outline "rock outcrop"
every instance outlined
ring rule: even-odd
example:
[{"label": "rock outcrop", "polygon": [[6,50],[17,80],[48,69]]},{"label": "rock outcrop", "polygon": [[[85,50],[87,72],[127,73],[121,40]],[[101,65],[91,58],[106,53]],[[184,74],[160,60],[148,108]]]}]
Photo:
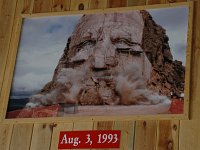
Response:
[{"label": "rock outcrop", "polygon": [[184,93],[185,73],[185,68],[182,64],[182,62],[177,60],[173,60],[173,57],[171,53],[171,50],[168,43],[169,39],[167,35],[166,36],[166,31],[161,26],[157,25],[150,14],[146,11],[141,11],[142,14],[144,19],[145,24],[143,34],[142,47],[145,51],[147,54],[148,59],[149,59],[153,66],[153,69],[150,81],[148,84],[150,88],[162,94],[169,96],[171,92],[177,95],[178,96],[182,93]]},{"label": "rock outcrop", "polygon": [[[59,103],[78,103],[82,105],[122,104],[128,105],[135,104],[156,104],[169,99],[165,96],[170,96],[171,92],[175,93],[179,95],[184,92],[184,88],[185,68],[180,61],[174,60],[168,43],[168,37],[162,27],[156,24],[150,14],[146,11],[136,11],[131,14],[122,14],[118,13],[108,14],[103,14],[99,17],[90,15],[84,15],[72,35],[68,40],[62,56],[54,72],[52,80],[44,86],[40,93],[31,97],[30,102],[39,102],[43,105],[49,105]],[[97,48],[103,48],[97,43],[109,44],[104,47],[104,51],[96,52]],[[93,61],[98,62],[96,67],[93,66]],[[129,61],[131,61],[132,68],[123,66],[130,66]],[[91,28],[88,27],[89,23],[93,23]],[[115,34],[115,30],[120,33]],[[121,36],[125,33],[126,36]]]}]

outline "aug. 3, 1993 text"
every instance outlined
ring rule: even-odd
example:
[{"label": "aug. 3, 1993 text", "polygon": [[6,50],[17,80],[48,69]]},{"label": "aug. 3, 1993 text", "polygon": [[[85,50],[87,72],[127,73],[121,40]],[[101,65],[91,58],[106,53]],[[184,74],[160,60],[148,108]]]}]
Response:
[{"label": "aug. 3, 1993 text", "polygon": [[69,149],[84,148],[119,148],[120,142],[120,130],[99,130],[97,131],[66,131],[60,132],[59,142],[58,147],[60,149],[64,149],[71,148]]}]

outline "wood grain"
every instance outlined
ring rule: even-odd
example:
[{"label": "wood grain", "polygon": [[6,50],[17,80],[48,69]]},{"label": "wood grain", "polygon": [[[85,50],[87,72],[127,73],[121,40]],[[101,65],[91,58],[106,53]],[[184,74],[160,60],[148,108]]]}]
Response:
[{"label": "wood grain", "polygon": [[146,0],[128,0],[128,6],[141,6],[146,5]]},{"label": "wood grain", "polygon": [[34,0],[33,13],[38,13],[51,12],[52,8],[52,0]]},{"label": "wood grain", "polygon": [[3,0],[0,0],[0,15],[1,17],[1,12],[3,4]]},{"label": "wood grain", "polygon": [[89,4],[89,8],[92,9],[99,9],[106,8],[107,4],[107,0],[90,0]]},{"label": "wood grain", "polygon": [[113,128],[114,122],[112,121],[100,121],[98,122],[94,122],[94,130],[112,130]]},{"label": "wood grain", "polygon": [[[31,14],[33,11],[34,0],[23,0],[24,2],[22,13],[26,13],[24,14],[28,13]],[[20,0],[18,0],[18,1],[19,1]]]},{"label": "wood grain", "polygon": [[51,124],[34,124],[33,130],[31,143],[30,150],[48,150],[50,147],[51,137],[52,133],[52,129],[50,125]]},{"label": "wood grain", "polygon": [[179,145],[179,149],[182,150],[199,150],[200,148],[200,131],[199,133],[200,127],[200,108],[199,110],[200,102],[200,98],[199,100],[200,94],[200,83],[199,85],[200,77],[200,28],[200,1],[195,1],[194,4],[194,15],[193,30],[193,34],[192,53],[192,60],[191,79],[191,86],[190,105],[190,121],[181,121],[180,124],[180,130]]},{"label": "wood grain", "polygon": [[[6,64],[8,53],[10,42],[12,30],[14,18],[17,1],[18,0],[2,0],[2,5],[0,15],[1,13],[0,20],[0,58],[1,56],[0,61],[0,98],[2,94],[1,95],[2,89],[2,85],[4,80],[4,76],[6,65]],[[1,111],[2,110],[1,108],[3,105],[3,101],[1,97],[0,102],[0,118],[2,114]]]},{"label": "wood grain", "polygon": [[70,10],[85,10],[89,8],[89,4],[90,0],[77,0],[70,3]]},{"label": "wood grain", "polygon": [[179,150],[199,150],[200,148],[200,142],[199,144],[200,138],[199,128],[200,126],[200,121],[196,119],[195,120],[185,121],[180,121],[180,125],[179,142]]},{"label": "wood grain", "polygon": [[188,0],[166,0],[167,3],[173,3],[180,2],[184,2]]},{"label": "wood grain", "polygon": [[[113,130],[114,124],[114,122],[112,121],[100,121],[98,122],[94,122],[94,124],[93,129],[96,130]],[[105,149],[93,149],[96,150],[107,150]]]},{"label": "wood grain", "polygon": [[11,123],[10,125],[4,124],[5,125],[0,125],[0,146],[1,150],[9,150],[11,138],[12,134],[13,126]]},{"label": "wood grain", "polygon": [[[79,131],[84,130],[82,131],[86,130],[85,131],[89,130],[93,130],[93,122],[74,122],[74,125],[73,130],[75,131]],[[89,149],[80,149],[83,150],[91,150]]]},{"label": "wood grain", "polygon": [[179,140],[178,141],[179,135],[179,121],[175,121],[176,120],[172,121],[159,121],[157,132],[157,138],[158,136],[157,143],[157,149],[160,150],[178,150]]},{"label": "wood grain", "polygon": [[110,8],[120,7],[124,7],[127,6],[127,0],[108,0],[107,7]]},{"label": "wood grain", "polygon": [[15,124],[13,130],[12,137],[10,145],[10,150],[29,150],[30,146],[32,133],[33,125],[34,124]]},{"label": "wood grain", "polygon": [[4,81],[2,90],[1,95],[1,99],[0,104],[2,101],[2,108],[0,111],[2,111],[2,113],[0,112],[1,116],[2,114],[2,119],[4,119],[6,115],[7,106],[8,102],[11,85],[13,72],[14,72],[15,62],[16,57],[17,53],[17,49],[19,41],[21,24],[22,24],[22,18],[20,15],[24,7],[24,1],[20,0],[17,3],[14,16],[12,29],[12,33],[10,38],[12,39],[9,44],[10,44],[8,50],[7,54],[6,67],[4,74]]},{"label": "wood grain", "polygon": [[134,141],[134,137],[135,123],[134,121],[127,121],[125,122],[121,121],[117,121],[115,122],[114,123],[113,130],[121,130],[121,132],[120,149],[125,150],[133,150]]},{"label": "wood grain", "polygon": [[149,5],[156,4],[162,4],[166,3],[166,0],[147,0],[147,4]]},{"label": "wood grain", "polygon": [[73,129],[73,123],[61,123],[59,124],[54,124],[53,126],[53,130],[51,142],[50,150],[56,150],[58,148],[58,144],[60,131],[72,131]]},{"label": "wood grain", "polygon": [[53,6],[52,12],[53,10],[53,12],[68,11],[70,8],[70,0],[53,0],[53,5],[52,3]]},{"label": "wood grain", "polygon": [[134,146],[134,150],[154,150],[156,149],[157,133],[157,128],[158,122],[156,121],[136,121],[135,136]]},{"label": "wood grain", "polygon": [[93,130],[93,122],[75,122],[73,128],[74,131],[87,130]]}]

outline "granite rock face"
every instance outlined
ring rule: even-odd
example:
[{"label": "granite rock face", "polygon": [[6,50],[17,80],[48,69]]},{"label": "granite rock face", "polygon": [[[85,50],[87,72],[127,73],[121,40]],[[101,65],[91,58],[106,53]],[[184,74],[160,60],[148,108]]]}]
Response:
[{"label": "granite rock face", "polygon": [[168,43],[169,39],[167,35],[166,36],[166,31],[161,26],[157,25],[150,14],[146,11],[141,11],[142,14],[144,19],[145,25],[143,32],[142,48],[144,49],[147,54],[148,59],[149,59],[153,66],[153,70],[148,84],[150,88],[164,95],[170,96],[170,92],[174,93],[179,96],[180,96],[181,93],[184,93],[185,73],[185,68],[182,64],[182,62],[177,60],[173,60],[173,57],[171,53],[171,50]]},{"label": "granite rock face", "polygon": [[155,23],[150,14],[146,11],[133,11],[126,13],[114,13],[94,15],[83,15],[71,36],[68,40],[62,56],[54,72],[52,80],[44,86],[40,93],[34,95],[30,98],[30,102],[37,103],[44,105],[48,105],[60,103],[78,103],[82,105],[98,105],[107,104],[111,105],[120,104],[128,105],[135,104],[156,104],[164,102],[169,102],[170,93],[173,92],[178,95],[184,91],[184,78],[185,70],[180,61],[174,60],[168,43],[168,38],[163,28]]}]

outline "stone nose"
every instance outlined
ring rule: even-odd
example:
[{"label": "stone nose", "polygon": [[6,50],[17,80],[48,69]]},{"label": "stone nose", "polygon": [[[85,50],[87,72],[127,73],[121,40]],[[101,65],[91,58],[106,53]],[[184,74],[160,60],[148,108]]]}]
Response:
[{"label": "stone nose", "polygon": [[107,69],[110,63],[109,61],[111,57],[114,58],[115,54],[115,49],[111,43],[111,42],[108,41],[108,38],[107,40],[103,40],[98,42],[95,47],[93,52],[92,59],[92,65],[93,69],[99,70],[106,69]]},{"label": "stone nose", "polygon": [[106,57],[104,53],[100,50],[95,50],[93,56],[92,61],[92,65],[93,69],[98,69],[96,70],[101,69],[106,69],[106,65],[105,60]]}]

